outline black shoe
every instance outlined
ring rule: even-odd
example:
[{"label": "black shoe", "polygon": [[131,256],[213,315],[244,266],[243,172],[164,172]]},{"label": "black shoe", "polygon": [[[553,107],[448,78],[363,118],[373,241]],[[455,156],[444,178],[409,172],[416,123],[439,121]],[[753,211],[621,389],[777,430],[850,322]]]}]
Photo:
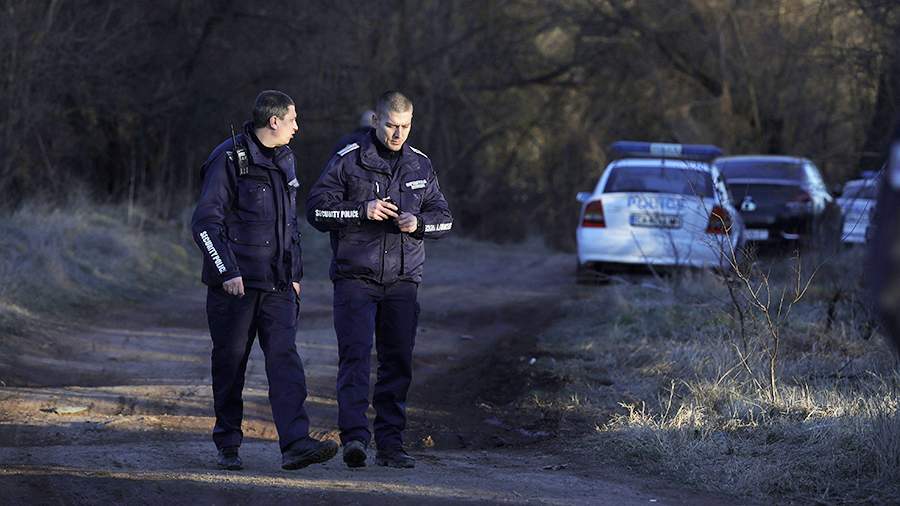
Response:
[{"label": "black shoe", "polygon": [[415,459],[407,454],[402,448],[395,448],[397,449],[383,450],[379,450],[375,461],[376,465],[397,468],[415,468]]},{"label": "black shoe", "polygon": [[238,453],[238,447],[226,447],[218,450],[217,463],[221,469],[230,470],[240,470],[243,468],[241,459]]},{"label": "black shoe", "polygon": [[320,441],[310,437],[296,441],[283,451],[283,459],[282,468],[288,470],[300,469],[312,464],[321,463],[328,461],[335,456],[338,450],[338,445],[336,442],[329,440]]},{"label": "black shoe", "polygon": [[343,445],[343,460],[348,467],[353,468],[365,467],[367,456],[365,445],[360,441],[356,440],[352,440]]}]

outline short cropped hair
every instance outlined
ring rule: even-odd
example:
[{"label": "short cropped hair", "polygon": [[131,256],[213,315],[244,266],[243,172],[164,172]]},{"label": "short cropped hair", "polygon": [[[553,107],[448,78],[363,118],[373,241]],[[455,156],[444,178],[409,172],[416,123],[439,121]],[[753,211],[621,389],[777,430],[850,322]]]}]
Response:
[{"label": "short cropped hair", "polygon": [[287,113],[290,106],[294,105],[294,101],[286,94],[280,91],[274,90],[265,90],[260,93],[256,99],[252,115],[253,128],[263,128],[267,126],[271,117],[275,116],[282,119]]},{"label": "short cropped hair", "polygon": [[409,98],[398,91],[391,90],[384,93],[377,99],[376,110],[377,114],[381,115],[388,112],[405,112],[413,110],[413,105]]}]

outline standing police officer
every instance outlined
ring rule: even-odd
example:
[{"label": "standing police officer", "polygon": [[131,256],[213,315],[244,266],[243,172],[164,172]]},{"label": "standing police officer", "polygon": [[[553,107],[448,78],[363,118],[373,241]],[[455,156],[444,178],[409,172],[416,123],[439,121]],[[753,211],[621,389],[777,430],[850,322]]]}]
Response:
[{"label": "standing police officer", "polygon": [[208,286],[207,313],[212,342],[212,380],[216,421],[212,437],[218,449],[218,465],[224,469],[237,470],[243,467],[237,450],[242,441],[242,391],[247,363],[256,334],[264,353],[270,403],[282,453],[282,468],[296,469],[331,459],[338,450],[334,441],[318,441],[308,436],[309,420],[303,405],[307,395],[304,372],[295,344],[302,271],[300,241],[296,212],[297,181],[293,153],[287,145],[298,130],[296,109],[292,99],[282,92],[270,90],[261,92],[256,100],[252,120],[236,138],[228,139],[213,150],[202,170],[203,183],[200,197],[192,219],[193,236],[203,254],[202,281]]},{"label": "standing police officer", "polygon": [[364,139],[366,139],[370,136],[373,129],[372,125],[375,112],[369,109],[364,111],[360,116],[357,128],[341,137],[335,145],[331,153],[332,156],[346,146],[354,143],[358,143]]},{"label": "standing police officer", "polygon": [[370,356],[374,335],[378,361],[377,376],[372,403],[375,409],[374,433],[377,450],[376,465],[410,468],[416,463],[403,449],[402,433],[406,424],[406,399],[412,376],[412,354],[419,310],[417,293],[425,258],[423,239],[443,236],[452,228],[452,217],[429,159],[424,153],[406,144],[412,121],[413,106],[409,99],[399,92],[389,91],[379,98],[374,118],[375,128],[368,136],[346,146],[334,155],[311,190],[307,202],[307,219],[317,229],[330,232],[333,255],[330,274],[334,284],[334,322],[339,348],[339,368],[337,382],[340,436],[343,446],[343,458],[348,467],[361,467],[366,465],[366,450],[371,438],[366,411],[369,405]]},{"label": "standing police officer", "polygon": [[892,146],[885,172],[880,179],[879,193],[873,221],[874,233],[870,241],[867,262],[867,282],[872,292],[875,308],[881,320],[884,332],[895,347],[895,351],[900,352],[900,221],[898,217],[900,213],[900,125],[898,125],[897,141]]}]

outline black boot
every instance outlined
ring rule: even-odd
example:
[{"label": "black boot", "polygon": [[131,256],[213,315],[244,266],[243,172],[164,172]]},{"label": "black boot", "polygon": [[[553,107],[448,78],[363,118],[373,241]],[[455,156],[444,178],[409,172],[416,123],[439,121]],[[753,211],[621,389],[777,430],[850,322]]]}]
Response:
[{"label": "black boot", "polygon": [[367,456],[365,445],[360,441],[356,440],[352,440],[343,445],[343,459],[346,465],[351,468],[365,467]]},{"label": "black boot", "polygon": [[396,449],[379,450],[376,456],[376,465],[383,466],[398,468],[415,468],[415,459],[407,454],[403,448],[394,448]]},{"label": "black boot", "polygon": [[238,447],[226,447],[218,450],[217,463],[221,469],[230,470],[240,470],[243,468],[241,459],[238,452]]},{"label": "black boot", "polygon": [[310,437],[305,438],[291,443],[283,452],[283,459],[282,468],[288,470],[300,469],[312,464],[321,463],[328,461],[335,456],[338,450],[338,444],[330,440],[320,441]]}]

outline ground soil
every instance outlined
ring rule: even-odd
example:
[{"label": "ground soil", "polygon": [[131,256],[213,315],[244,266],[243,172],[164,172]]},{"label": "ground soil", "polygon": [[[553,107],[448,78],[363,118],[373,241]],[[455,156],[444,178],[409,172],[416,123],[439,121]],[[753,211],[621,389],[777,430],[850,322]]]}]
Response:
[{"label": "ground soil", "polygon": [[[205,290],[198,284],[151,300],[109,308],[86,320],[35,325],[33,335],[6,339],[3,351],[17,356],[0,374],[0,500],[2,504],[162,503],[171,504],[291,503],[396,504],[491,503],[602,504],[734,504],[735,498],[694,491],[662,478],[607,464],[609,455],[592,459],[592,450],[573,448],[572,435],[560,432],[557,422],[522,409],[518,403],[532,387],[553,388],[552,380],[527,375],[535,336],[557,317],[558,302],[575,294],[571,255],[549,254],[541,248],[489,246],[463,241],[430,244],[426,279],[419,292],[422,311],[415,353],[415,377],[408,406],[407,444],[419,463],[414,471],[376,467],[348,470],[339,459],[297,471],[283,471],[266,394],[267,385],[262,354],[257,347],[251,356],[245,390],[245,440],[241,450],[246,469],[235,473],[216,469],[210,431],[213,423],[209,359],[210,347],[204,311]],[[330,309],[331,285],[327,278],[327,258],[307,256],[301,323],[296,341],[305,365],[309,390],[308,408],[316,435],[335,438],[336,349]]]}]

